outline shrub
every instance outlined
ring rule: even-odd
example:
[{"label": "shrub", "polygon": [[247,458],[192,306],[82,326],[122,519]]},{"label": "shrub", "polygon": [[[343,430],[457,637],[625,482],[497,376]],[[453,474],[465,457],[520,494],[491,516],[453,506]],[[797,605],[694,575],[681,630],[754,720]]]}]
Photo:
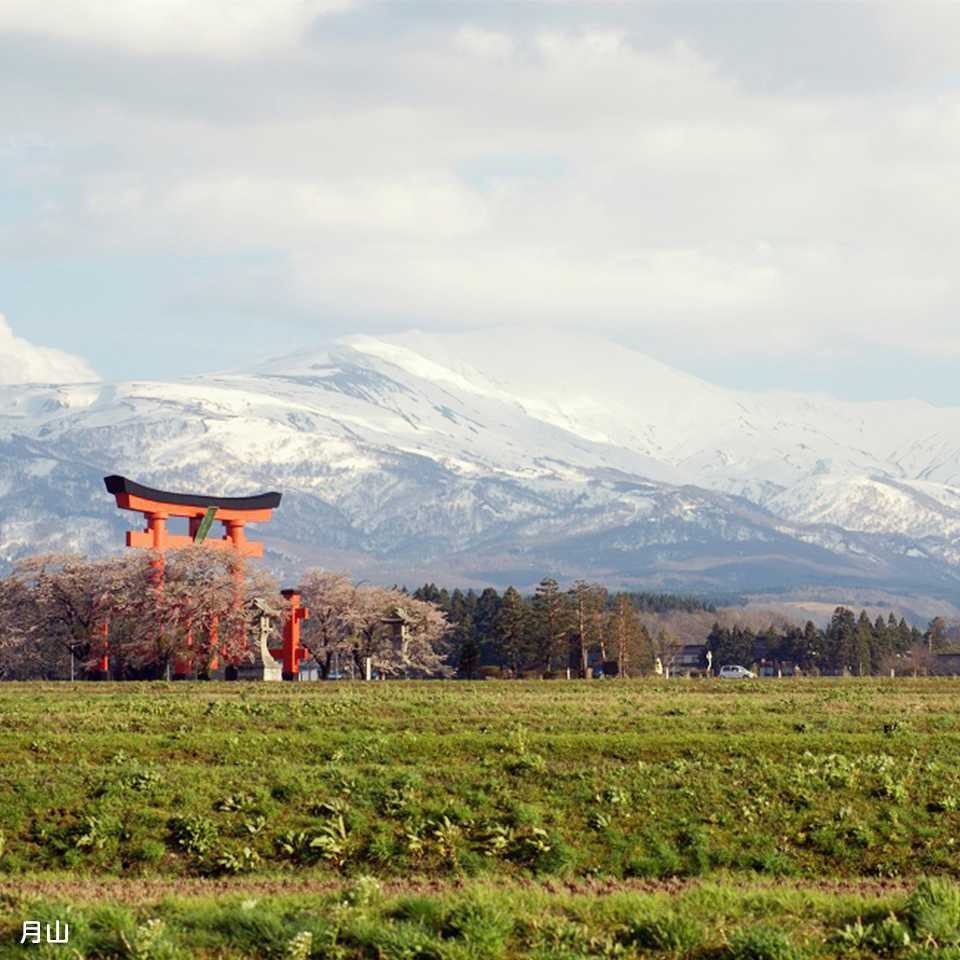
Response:
[{"label": "shrub", "polygon": [[522,774],[528,772],[538,773],[543,772],[546,768],[546,762],[542,756],[536,753],[524,753],[506,758],[504,762],[504,768],[506,772],[516,775]]},{"label": "shrub", "polygon": [[446,917],[446,910],[443,904],[436,898],[419,895],[411,895],[400,898],[389,914],[392,918],[413,923],[417,923],[438,931],[442,928]]},{"label": "shrub", "polygon": [[362,875],[355,878],[343,891],[344,902],[351,906],[362,908],[370,908],[380,903],[384,897],[381,883],[376,878],[366,875]]},{"label": "shrub", "polygon": [[90,815],[84,817],[82,822],[70,831],[70,839],[75,849],[96,850],[103,850],[120,832],[120,825],[116,818]]},{"label": "shrub", "polygon": [[402,923],[386,925],[378,923],[359,930],[357,939],[367,947],[370,952],[362,955],[369,955],[388,960],[444,960],[449,953],[435,933],[419,925]]},{"label": "shrub", "polygon": [[251,794],[243,792],[238,792],[233,794],[229,794],[214,803],[214,809],[220,812],[242,812],[251,810],[257,804],[257,798]]},{"label": "shrub", "polygon": [[686,874],[692,876],[701,875],[709,871],[711,864],[710,847],[709,840],[703,832],[691,829],[680,831],[677,844],[683,858]]},{"label": "shrub", "polygon": [[912,940],[909,929],[901,923],[895,915],[891,914],[880,922],[864,924],[860,917],[855,922],[846,924],[842,929],[831,936],[827,941],[839,946],[843,949],[889,957],[901,953],[911,945]]},{"label": "shrub", "polygon": [[589,929],[585,924],[575,922],[565,917],[548,914],[540,918],[521,922],[520,929],[523,941],[533,949],[533,956],[561,960],[591,956],[591,942]]},{"label": "shrub", "polygon": [[201,859],[211,852],[218,840],[219,834],[216,825],[207,818],[199,816],[173,817],[168,824],[170,833],[178,847],[185,852]]},{"label": "shrub", "polygon": [[575,850],[556,833],[550,833],[542,828],[533,827],[516,838],[510,851],[510,858],[530,867],[538,874],[561,874],[567,871],[575,860]]},{"label": "shrub", "polygon": [[166,853],[166,848],[164,844],[159,841],[151,839],[144,839],[137,849],[134,851],[133,856],[136,860],[146,864],[155,864],[162,860]]},{"label": "shrub", "polygon": [[800,953],[785,934],[773,928],[760,926],[738,931],[730,940],[724,953],[727,960],[796,960]]},{"label": "shrub", "polygon": [[911,945],[910,931],[893,914],[883,920],[870,926],[868,937],[868,946],[872,951],[881,956],[892,956],[903,951]]},{"label": "shrub", "polygon": [[445,935],[465,941],[471,947],[471,954],[479,959],[494,960],[504,954],[507,942],[513,927],[513,920],[505,911],[493,904],[479,900],[468,900],[455,907],[448,916],[443,931]]},{"label": "shrub", "polygon": [[313,952],[313,935],[308,929],[297,933],[285,944],[284,960],[310,960]]},{"label": "shrub", "polygon": [[212,920],[211,927],[232,946],[242,950],[244,956],[257,957],[283,955],[289,940],[288,929],[276,913],[252,907],[245,903],[233,904],[218,912]]},{"label": "shrub", "polygon": [[129,934],[121,933],[120,937],[125,951],[123,955],[130,960],[178,960],[182,955],[171,939],[165,924],[162,919],[154,918],[141,923]]},{"label": "shrub", "polygon": [[627,928],[627,941],[643,949],[660,951],[676,957],[686,957],[702,946],[704,939],[704,929],[698,922],[689,917],[671,913],[659,917],[645,918],[633,921]]},{"label": "shrub", "polygon": [[960,888],[955,884],[943,878],[922,878],[907,903],[906,915],[909,925],[917,939],[941,946],[960,944]]},{"label": "shrub", "polygon": [[214,860],[210,871],[216,875],[232,875],[251,872],[260,864],[260,856],[256,850],[248,846],[244,846],[238,850],[224,852]]},{"label": "shrub", "polygon": [[684,869],[682,860],[674,848],[665,839],[655,835],[646,840],[646,852],[637,854],[626,863],[624,871],[627,876],[662,878],[681,875]]}]

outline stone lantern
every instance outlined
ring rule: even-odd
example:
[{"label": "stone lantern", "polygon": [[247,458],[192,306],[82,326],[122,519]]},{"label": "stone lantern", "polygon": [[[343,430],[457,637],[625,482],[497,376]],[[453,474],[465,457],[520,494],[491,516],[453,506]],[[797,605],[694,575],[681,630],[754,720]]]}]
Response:
[{"label": "stone lantern", "polygon": [[385,625],[390,632],[390,636],[396,647],[403,648],[408,638],[409,626],[413,621],[402,606],[395,606],[389,614],[381,618],[381,623]]}]

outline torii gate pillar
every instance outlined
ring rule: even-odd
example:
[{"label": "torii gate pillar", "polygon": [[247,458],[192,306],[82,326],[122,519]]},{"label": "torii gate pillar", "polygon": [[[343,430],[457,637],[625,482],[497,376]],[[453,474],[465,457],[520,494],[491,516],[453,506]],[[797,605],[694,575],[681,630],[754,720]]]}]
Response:
[{"label": "torii gate pillar", "polygon": [[290,605],[284,620],[283,635],[283,645],[281,650],[272,650],[271,654],[282,659],[282,678],[286,681],[296,681],[299,677],[300,662],[306,658],[307,652],[300,641],[301,622],[309,618],[309,609],[300,606],[301,592],[296,589],[285,589],[280,592]]}]

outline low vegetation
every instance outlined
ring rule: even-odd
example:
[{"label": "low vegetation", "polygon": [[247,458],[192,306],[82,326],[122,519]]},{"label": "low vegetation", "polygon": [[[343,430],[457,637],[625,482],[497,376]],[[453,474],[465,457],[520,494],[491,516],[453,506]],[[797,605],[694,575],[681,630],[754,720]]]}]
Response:
[{"label": "low vegetation", "polygon": [[4,685],[0,690],[4,764],[0,772],[0,827],[5,843],[0,868],[6,875],[68,870],[90,875],[209,876],[265,872],[397,877],[576,876],[623,878],[692,877],[721,871],[806,878],[829,876],[912,877],[957,868],[960,819],[960,719],[955,710],[957,680],[818,680],[725,682],[715,680],[237,685],[188,683]]},{"label": "low vegetation", "polygon": [[[960,720],[956,679],[790,679],[762,681],[670,680],[419,682],[280,684],[163,683],[7,684],[0,687],[0,835],[0,893],[9,925],[66,897],[90,946],[77,946],[81,956],[179,956],[188,943],[201,956],[565,956],[692,955],[777,959],[820,952],[885,955],[947,947],[960,923],[960,892],[948,881],[960,872]],[[822,890],[868,898],[840,909]],[[144,892],[135,904],[117,905],[124,887]],[[227,898],[176,897],[209,889],[226,890]],[[369,886],[378,896],[364,905],[348,899]],[[270,946],[252,952],[243,937],[259,937]],[[287,884],[300,892],[291,898],[273,898]]]},{"label": "low vegetation", "polygon": [[[360,877],[319,894],[174,896],[132,903],[25,896],[8,898],[7,918],[0,921],[0,958],[21,958],[31,949],[39,956],[176,960],[194,957],[281,960],[380,958],[387,960],[479,960],[661,957],[712,960],[802,960],[815,957],[954,958],[960,948],[960,918],[955,911],[960,889],[949,881],[922,881],[906,891],[861,893],[760,886],[752,889],[707,882],[670,892],[553,891],[539,885],[472,883],[445,892],[390,889],[371,877]],[[21,947],[19,916],[70,925],[70,954],[61,946]]]}]

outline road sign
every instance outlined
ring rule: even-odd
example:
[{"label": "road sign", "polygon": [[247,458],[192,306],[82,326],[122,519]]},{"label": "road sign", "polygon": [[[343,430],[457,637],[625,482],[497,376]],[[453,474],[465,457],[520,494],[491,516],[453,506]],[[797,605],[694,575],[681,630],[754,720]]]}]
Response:
[{"label": "road sign", "polygon": [[207,536],[214,521],[217,509],[216,507],[209,507],[201,521],[194,536],[194,543],[201,544]]}]

